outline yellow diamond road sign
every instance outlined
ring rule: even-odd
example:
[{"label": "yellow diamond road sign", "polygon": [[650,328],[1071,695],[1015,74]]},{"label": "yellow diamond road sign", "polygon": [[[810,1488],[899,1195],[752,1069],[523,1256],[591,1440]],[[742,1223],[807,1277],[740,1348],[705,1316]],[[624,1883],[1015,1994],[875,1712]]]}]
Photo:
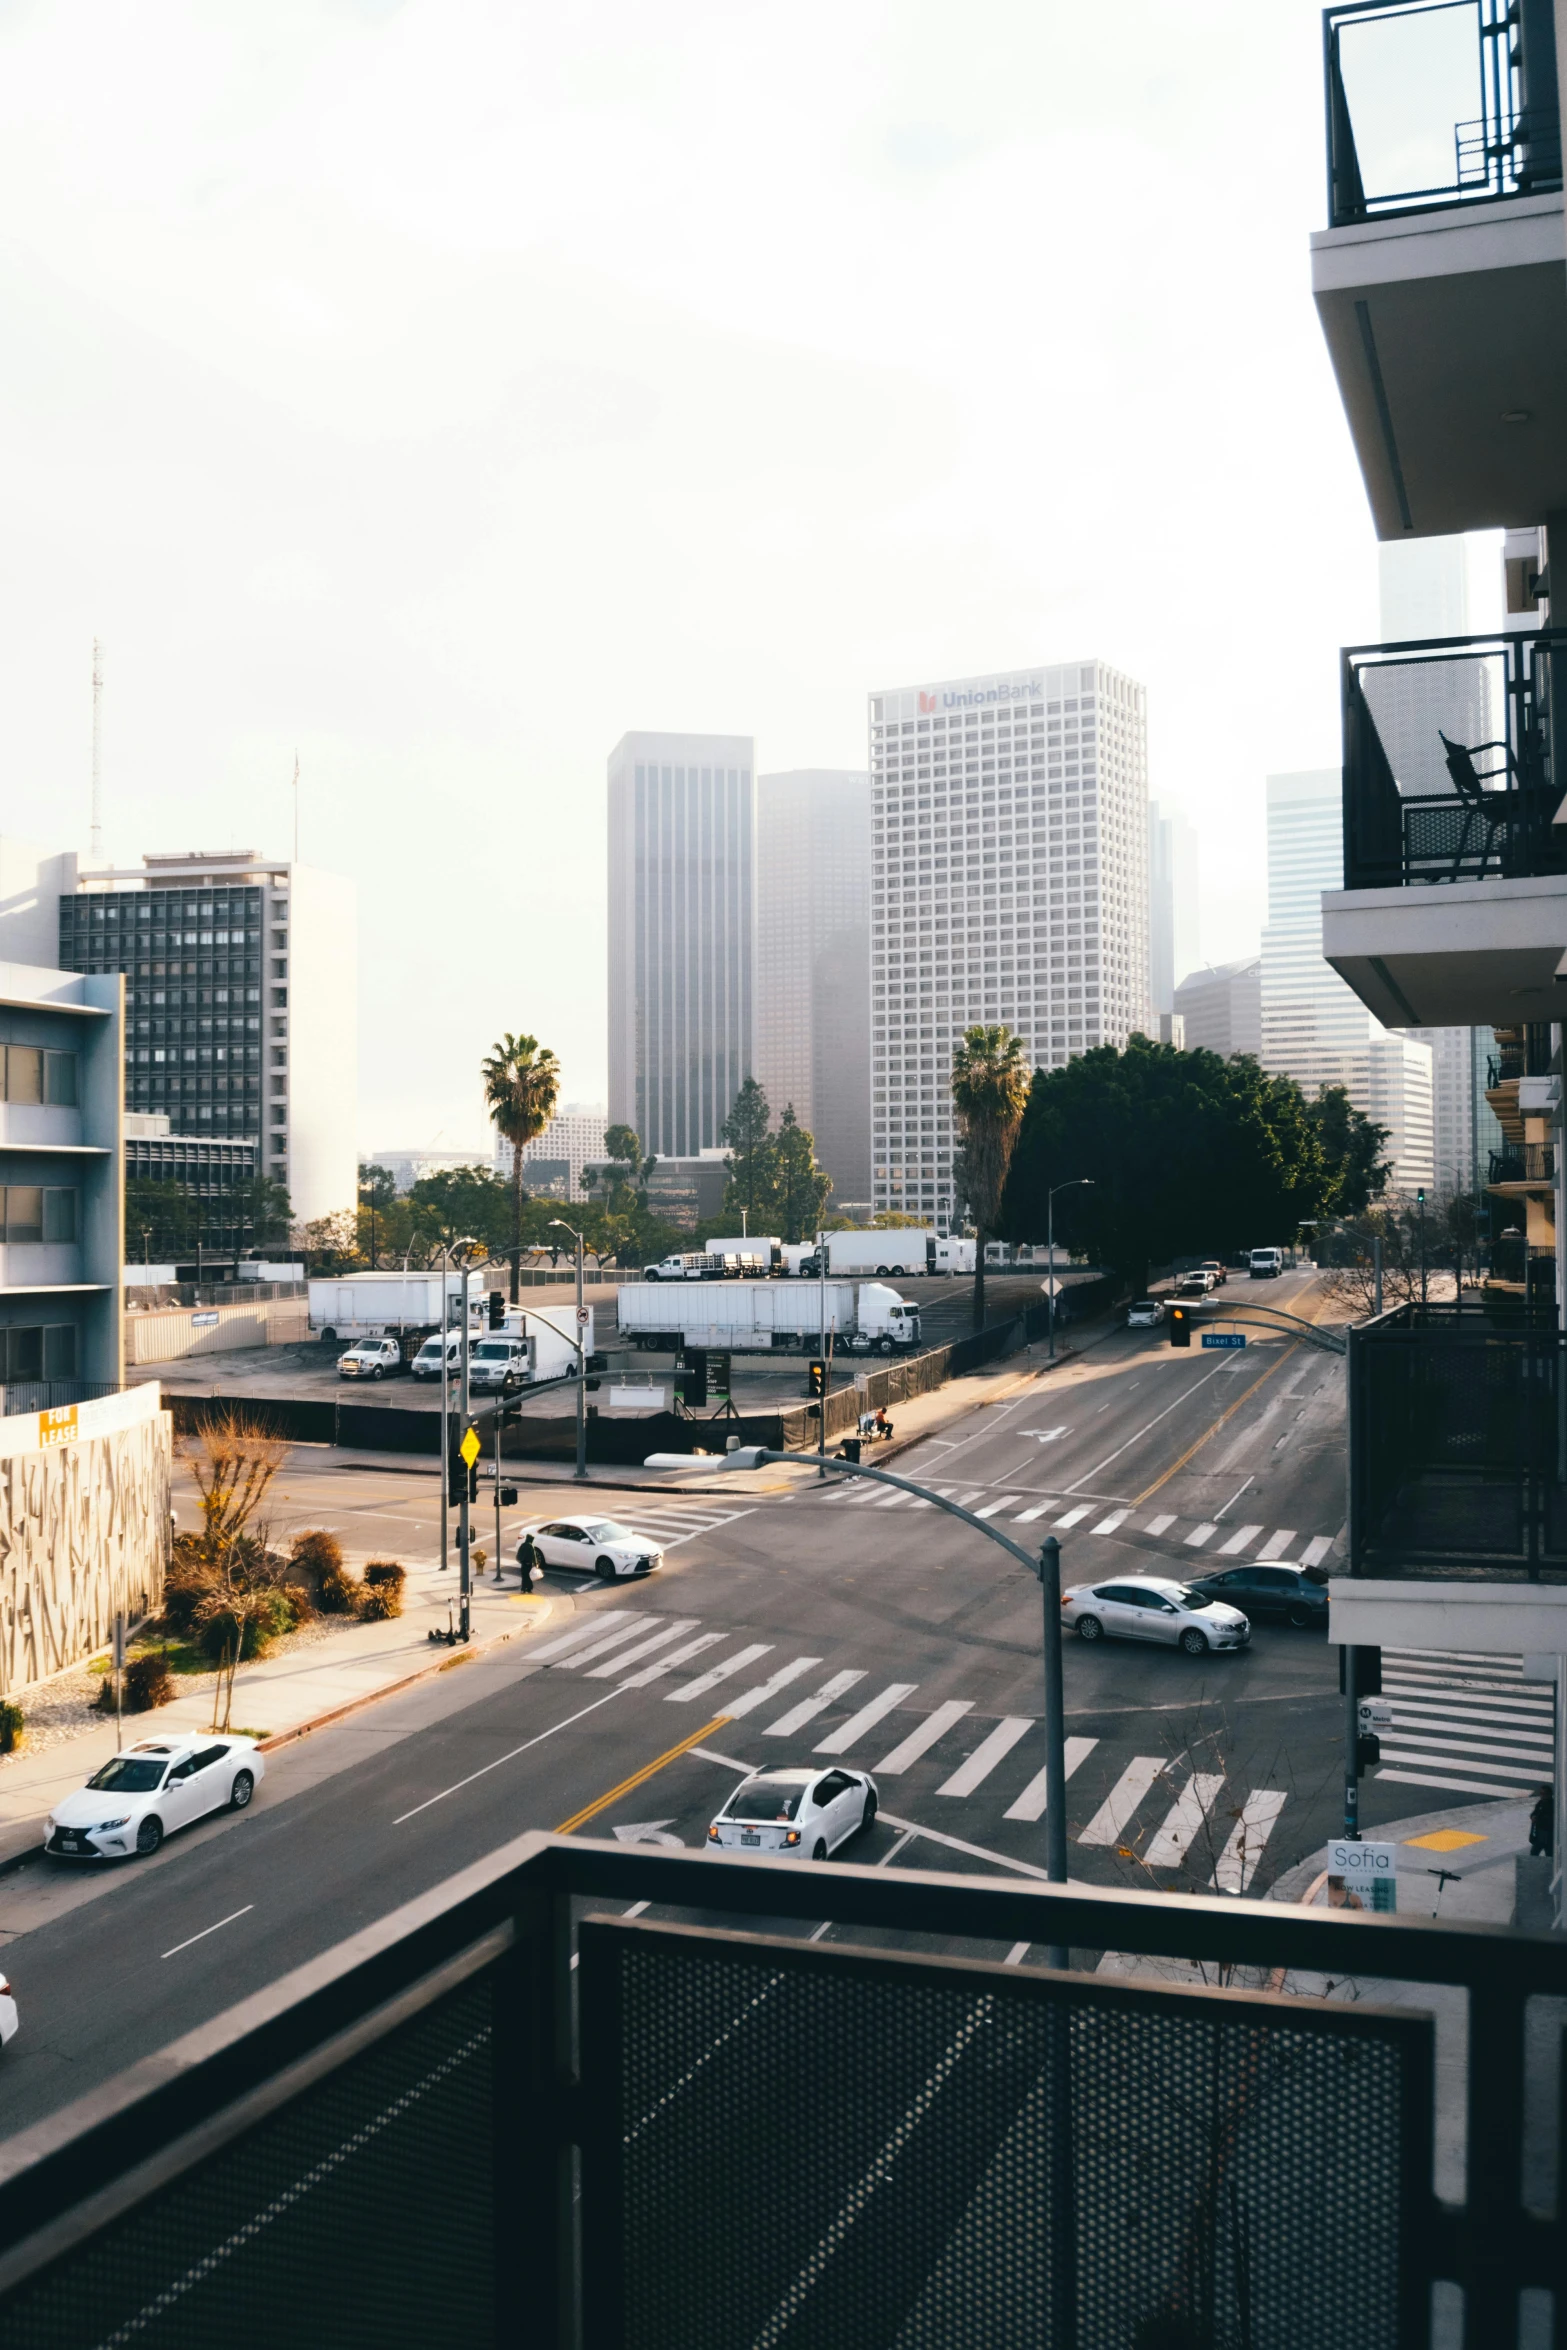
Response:
[{"label": "yellow diamond road sign", "polygon": [[481,1446],[479,1436],[471,1426],[465,1433],[459,1447],[460,1456],[467,1467],[472,1468],[480,1454]]}]

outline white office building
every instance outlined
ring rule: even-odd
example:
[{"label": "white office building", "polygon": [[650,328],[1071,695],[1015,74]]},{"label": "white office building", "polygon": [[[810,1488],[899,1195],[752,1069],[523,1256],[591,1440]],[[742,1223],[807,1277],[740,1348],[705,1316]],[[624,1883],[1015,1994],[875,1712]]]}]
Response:
[{"label": "white office building", "polygon": [[[608,1117],[603,1105],[568,1103],[557,1110],[542,1132],[523,1148],[524,1184],[532,1191],[575,1202],[585,1197],[584,1168],[604,1161]],[[494,1138],[492,1163],[494,1172],[510,1182],[513,1164],[513,1145],[497,1132]]]},{"label": "white office building", "polygon": [[610,1122],[633,1126],[646,1154],[685,1158],[716,1146],[740,1085],[751,1072],[754,884],[754,746],[750,737],[632,733],[610,755],[608,779],[608,1042]]},{"label": "white office building", "polygon": [[1189,971],[1175,990],[1174,1012],[1183,1021],[1184,1043],[1188,1050],[1207,1049],[1226,1059],[1238,1053],[1260,1058],[1262,1046],[1261,957],[1255,956]]},{"label": "white office building", "polygon": [[949,1086],[953,1046],[969,1025],[1005,1023],[1024,1039],[1036,1067],[1054,1067],[1095,1044],[1118,1044],[1149,1024],[1148,837],[1145,689],[1101,661],[1085,661],[876,692],[869,703],[872,816],[872,1202],[944,1223],[959,1211],[951,1180],[955,1136]]},{"label": "white office building", "polygon": [[1160,1015],[1175,1011],[1175,991],[1180,978],[1195,967],[1199,959],[1197,841],[1194,829],[1181,811],[1169,803],[1149,802],[1149,939],[1150,1009]]},{"label": "white office building", "polygon": [[1267,782],[1268,918],[1262,937],[1262,1062],[1267,1069],[1293,1077],[1310,1100],[1325,1086],[1344,1085],[1356,1107],[1388,1130],[1393,1187],[1407,1191],[1434,1185],[1433,1077],[1431,1047],[1382,1027],[1322,956],[1321,892],[1342,887],[1342,782],[1335,768],[1270,777]]},{"label": "white office building", "polygon": [[866,1013],[870,981],[871,865],[870,777],[862,772],[810,770],[758,777],[754,1071],[777,1119],[790,1103],[800,1124],[814,1135],[817,1161],[832,1177],[834,1201],[865,1202],[871,1197],[871,1043]]}]

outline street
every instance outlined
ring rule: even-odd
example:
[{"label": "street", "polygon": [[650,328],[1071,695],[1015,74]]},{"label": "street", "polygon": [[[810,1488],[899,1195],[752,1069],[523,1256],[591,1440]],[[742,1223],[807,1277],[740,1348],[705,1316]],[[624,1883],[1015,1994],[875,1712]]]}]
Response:
[{"label": "street", "polygon": [[[1015,1560],[928,1504],[842,1479],[753,1497],[593,1490],[585,1502],[660,1534],[667,1565],[634,1589],[551,1573],[555,1612],[541,1634],[477,1658],[275,1754],[253,1810],[197,1826],[148,1862],[86,1878],[39,1858],[0,1882],[0,1959],[15,1985],[24,2024],[0,2065],[0,2131],[23,2126],[529,1827],[697,1844],[740,1769],[840,1753],[877,1776],[882,1814],[840,1857],[890,1866],[1044,1871],[1039,1586]],[[1114,1331],[1049,1375],[1020,1376],[1010,1394],[902,1453],[896,1472],[939,1488],[1027,1543],[1058,1529],[1067,1585],[1114,1573],[1181,1573],[1219,1554],[1324,1560],[1343,1520],[1342,1361],[1260,1332],[1236,1353],[1171,1350],[1162,1331]],[[1065,1690],[1071,1872],[1097,1883],[1257,1893],[1340,1827],[1342,1795],[1337,1655],[1318,1634],[1259,1625],[1248,1652],[1199,1658],[1139,1643],[1067,1644]],[[280,1480],[279,1525],[332,1524],[352,1547],[432,1542],[439,1491],[430,1477],[339,1468],[298,1450]],[[1474,1797],[1434,1768],[1362,1787],[1364,1825]],[[586,1499],[558,1483],[524,1487],[507,1535]],[[1300,1309],[1310,1277],[1256,1285],[1268,1303]]]}]

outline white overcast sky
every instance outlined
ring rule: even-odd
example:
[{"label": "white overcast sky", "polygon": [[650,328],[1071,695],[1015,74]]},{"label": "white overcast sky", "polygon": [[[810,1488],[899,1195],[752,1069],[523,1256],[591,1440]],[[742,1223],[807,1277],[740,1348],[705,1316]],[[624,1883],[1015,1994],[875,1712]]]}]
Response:
[{"label": "white overcast sky", "polygon": [[3,829],[59,842],[86,832],[92,636],[106,643],[104,763],[109,849],[288,845],[294,750],[303,765],[302,854],[357,878],[361,909],[361,1144],[481,1143],[476,1061],[500,1028],[531,1029],[559,1052],[572,1099],[604,1092],[604,757],[629,727],[754,732],[760,770],[863,764],[868,688],[1097,653],[1148,684],[1153,793],[1180,802],[1200,829],[1204,955],[1253,950],[1263,912],[1263,776],[1337,761],[1336,648],[1377,633],[1375,542],[1309,296],[1308,234],[1323,218],[1319,10],[1310,0],[991,0],[765,5],[756,0],[419,0],[237,8],[100,0],[90,6],[0,4],[0,428],[5,432],[2,669],[9,760]]}]

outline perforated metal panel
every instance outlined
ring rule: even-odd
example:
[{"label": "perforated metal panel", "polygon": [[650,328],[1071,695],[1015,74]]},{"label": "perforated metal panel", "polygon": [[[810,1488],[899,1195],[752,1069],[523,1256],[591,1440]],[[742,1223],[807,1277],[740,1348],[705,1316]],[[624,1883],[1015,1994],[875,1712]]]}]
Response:
[{"label": "perforated metal panel", "polygon": [[494,2222],[491,2197],[490,1985],[481,1977],[423,2011],[255,2127],[198,2162],[174,2185],[9,2300],[0,2319],[5,2350],[358,2350],[400,2343],[441,2345],[443,2350],[488,2350],[494,2339]]},{"label": "perforated metal panel", "polygon": [[897,2345],[913,2350],[1140,2350],[1177,2343],[1254,2350],[1381,2350],[1420,2340],[1422,2234],[1430,2157],[1429,2028],[1423,2019],[1221,1992],[1189,1992],[608,1921],[582,1928],[580,1983],[586,2117],[582,2206],[588,2343],[634,2350],[845,2350]]}]

